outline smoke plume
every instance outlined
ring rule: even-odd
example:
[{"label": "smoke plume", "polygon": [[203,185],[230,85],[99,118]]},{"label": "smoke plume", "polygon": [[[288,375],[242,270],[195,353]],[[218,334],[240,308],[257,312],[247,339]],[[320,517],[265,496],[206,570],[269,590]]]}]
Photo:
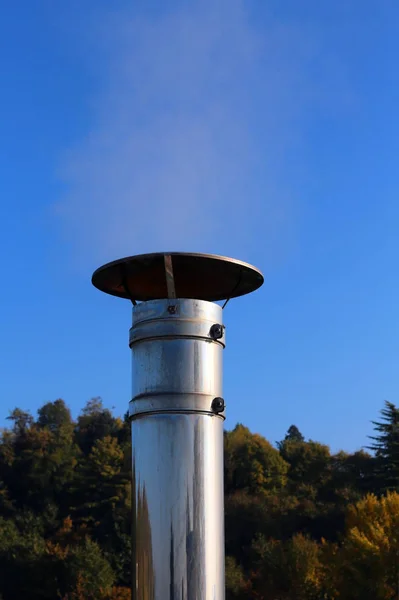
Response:
[{"label": "smoke plume", "polygon": [[58,206],[63,227],[81,257],[100,262],[135,253],[171,250],[215,252],[250,259],[255,254],[279,253],[293,234],[296,210],[295,177],[301,164],[297,152],[305,110],[313,100],[309,72],[316,49],[300,28],[279,22],[260,8],[252,13],[245,9],[250,4],[240,0],[199,0],[157,13],[138,10],[110,16],[97,31],[99,62],[95,70],[98,86],[93,102],[94,112],[90,130],[64,158],[61,171],[66,190]]}]

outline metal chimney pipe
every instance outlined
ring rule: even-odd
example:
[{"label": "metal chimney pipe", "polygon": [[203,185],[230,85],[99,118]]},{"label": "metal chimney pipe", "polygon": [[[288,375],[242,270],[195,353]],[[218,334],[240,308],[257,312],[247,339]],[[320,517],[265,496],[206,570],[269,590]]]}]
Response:
[{"label": "metal chimney pipe", "polygon": [[[134,529],[133,545],[134,567],[136,571],[136,599],[210,599],[221,600],[224,596],[224,524],[223,501],[223,419],[224,401],[220,399],[222,395],[222,352],[224,345],[224,336],[221,324],[222,308],[210,302],[187,299],[147,301],[133,308],[133,325],[129,335],[133,358],[133,397],[129,407],[132,424],[133,490],[133,520],[137,525]],[[220,337],[211,337],[210,332],[215,323],[221,329]]]},{"label": "metal chimney pipe", "polygon": [[133,323],[130,330],[129,343],[132,353],[133,391],[129,409],[132,431],[132,600],[223,600],[225,596],[224,573],[223,450],[224,404],[222,386],[222,353],[225,346],[225,331],[222,319],[222,307],[212,301],[246,294],[263,284],[263,276],[250,265],[216,256],[176,253],[145,255],[120,260],[100,268],[93,274],[93,284],[101,290],[121,297],[130,298],[133,303]]}]

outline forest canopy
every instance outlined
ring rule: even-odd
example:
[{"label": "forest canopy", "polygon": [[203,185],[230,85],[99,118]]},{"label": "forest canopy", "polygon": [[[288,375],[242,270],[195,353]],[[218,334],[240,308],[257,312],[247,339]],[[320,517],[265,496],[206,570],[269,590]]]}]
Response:
[{"label": "forest canopy", "polygon": [[[274,444],[240,424],[224,435],[225,469],[226,566],[227,600],[320,600],[339,599],[386,600],[398,597],[399,555],[399,410],[393,403],[386,402],[378,419],[371,424],[370,448],[352,453],[332,453],[327,445],[306,438],[294,424],[290,426],[284,439]],[[100,398],[94,398],[87,403],[75,421],[63,399],[45,403],[35,417],[19,408],[13,410],[0,437],[0,599],[119,600],[131,598],[130,562],[131,550],[130,429],[127,415],[120,419],[104,406]]]}]

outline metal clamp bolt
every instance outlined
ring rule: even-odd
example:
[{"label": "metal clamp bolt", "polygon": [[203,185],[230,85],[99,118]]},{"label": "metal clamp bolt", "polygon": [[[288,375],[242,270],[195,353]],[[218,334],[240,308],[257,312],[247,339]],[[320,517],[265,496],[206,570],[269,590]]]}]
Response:
[{"label": "metal clamp bolt", "polygon": [[225,410],[225,403],[224,399],[220,397],[217,397],[213,399],[211,406],[212,409],[217,415]]},{"label": "metal clamp bolt", "polygon": [[210,329],[210,336],[215,340],[221,339],[223,337],[224,333],[224,326],[220,324],[214,324]]}]

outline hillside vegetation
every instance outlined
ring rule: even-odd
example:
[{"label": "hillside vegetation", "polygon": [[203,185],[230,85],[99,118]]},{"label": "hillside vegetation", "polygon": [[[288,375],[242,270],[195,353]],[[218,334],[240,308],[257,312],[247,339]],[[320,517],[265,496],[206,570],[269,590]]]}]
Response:
[{"label": "hillside vegetation", "polygon": [[[332,454],[326,444],[306,439],[294,425],[289,428],[284,440],[274,444],[240,424],[225,434],[226,587],[228,600],[327,600],[337,598],[347,600],[385,600],[398,598],[399,556],[399,408],[386,402],[379,421],[375,422],[369,451]],[[76,600],[130,600],[130,505],[130,432],[128,419],[115,417],[98,398],[89,401],[75,422],[63,400],[47,403],[39,409],[36,418],[17,408],[9,417],[10,426],[2,431],[0,441],[0,599],[5,600],[23,599]]]}]

